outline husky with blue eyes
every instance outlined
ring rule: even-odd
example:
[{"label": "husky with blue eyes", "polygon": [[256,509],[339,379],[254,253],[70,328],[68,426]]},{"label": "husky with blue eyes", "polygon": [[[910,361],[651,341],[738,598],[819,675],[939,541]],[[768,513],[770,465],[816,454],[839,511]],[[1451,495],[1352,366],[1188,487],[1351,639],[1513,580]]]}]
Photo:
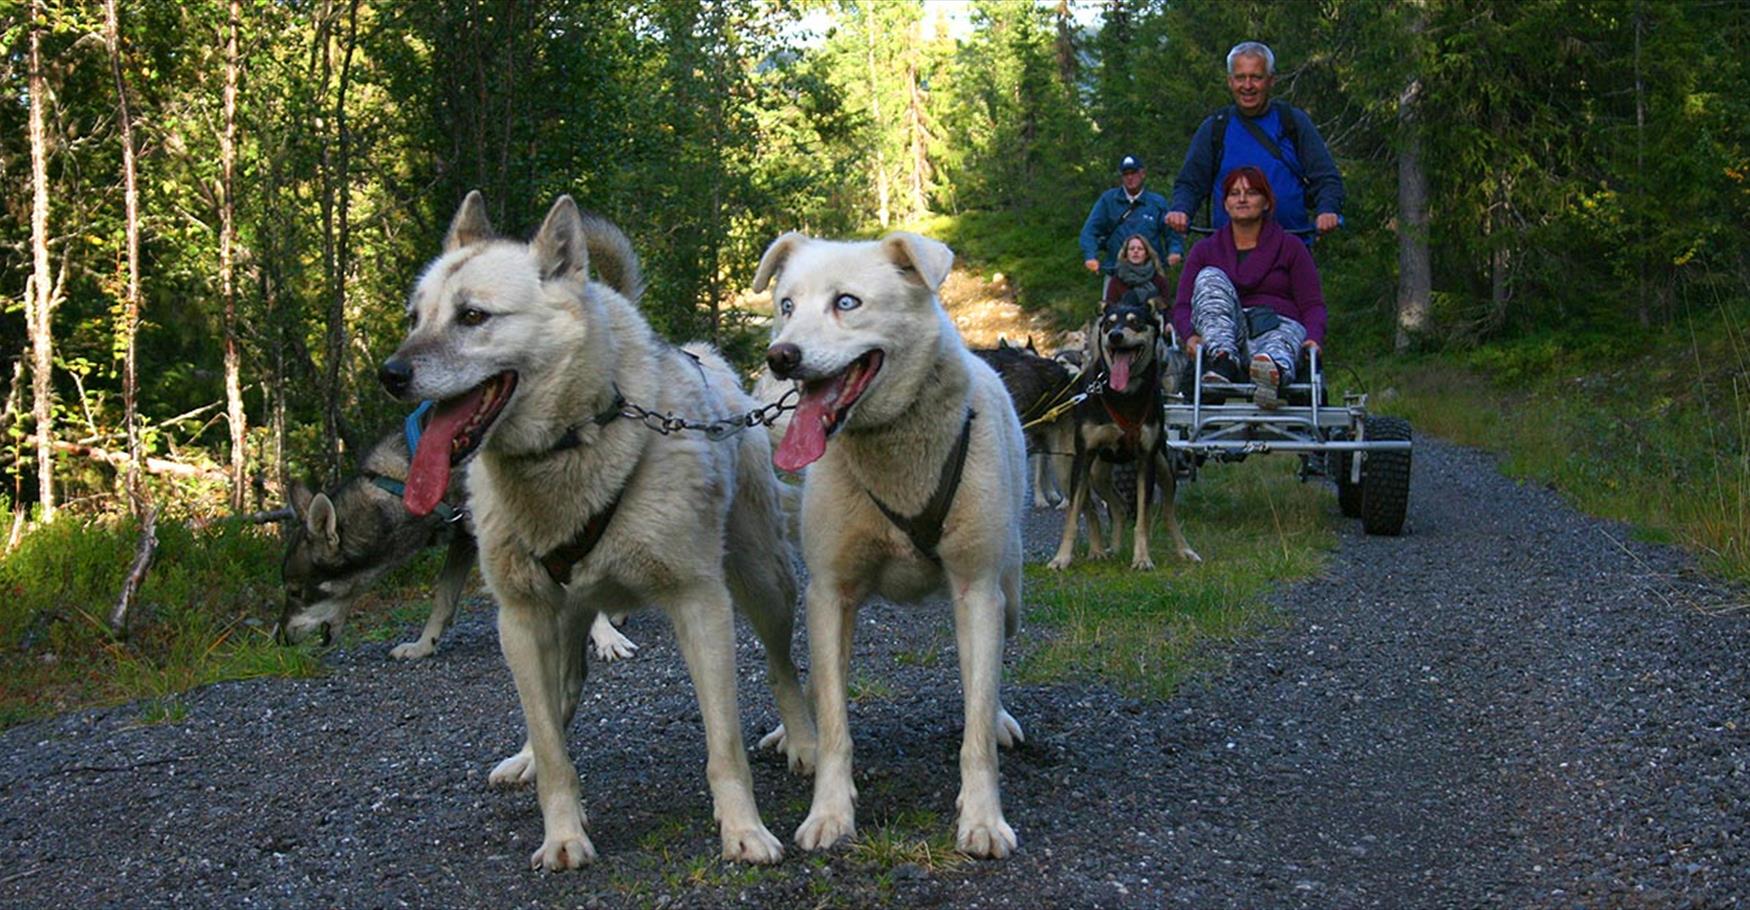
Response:
[{"label": "husky with blue eyes", "polygon": [[956,844],[959,850],[976,857],[1001,858],[1016,850],[1017,838],[1004,816],[999,789],[997,747],[1020,741],[1023,733],[1000,699],[1003,643],[1017,626],[1020,608],[1026,455],[1021,426],[998,374],[969,351],[936,296],[954,255],[940,242],[902,231],[872,242],[832,242],[787,233],[770,245],[757,270],[754,291],[772,290],[775,335],[767,356],[770,374],[793,384],[799,399],[773,455],[778,468],[803,474],[801,545],[810,577],[805,597],[818,740],[814,800],[794,839],[805,850],[825,849],[855,834],[847,679],[856,611],[869,596],[910,603],[943,591],[952,598],[965,710]]}]

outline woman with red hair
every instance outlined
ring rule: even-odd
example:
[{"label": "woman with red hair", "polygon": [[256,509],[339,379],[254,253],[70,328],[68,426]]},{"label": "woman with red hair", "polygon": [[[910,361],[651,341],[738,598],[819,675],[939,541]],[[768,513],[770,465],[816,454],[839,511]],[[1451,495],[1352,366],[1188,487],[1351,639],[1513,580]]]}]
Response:
[{"label": "woman with red hair", "polygon": [[1238,383],[1248,373],[1255,387],[1254,400],[1260,407],[1275,408],[1281,403],[1281,389],[1293,380],[1301,348],[1323,346],[1327,309],[1313,259],[1301,239],[1287,233],[1272,217],[1275,197],[1264,174],[1256,167],[1242,165],[1223,179],[1224,208],[1231,220],[1211,236],[1199,241],[1186,259],[1173,312],[1174,324],[1190,353],[1204,347],[1205,381]]}]

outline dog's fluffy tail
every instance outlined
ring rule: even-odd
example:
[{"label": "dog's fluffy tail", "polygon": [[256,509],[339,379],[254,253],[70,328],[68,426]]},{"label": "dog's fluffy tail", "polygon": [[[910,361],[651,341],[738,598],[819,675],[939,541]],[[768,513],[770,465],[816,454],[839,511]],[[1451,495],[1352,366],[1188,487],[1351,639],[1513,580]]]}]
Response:
[{"label": "dog's fluffy tail", "polygon": [[581,213],[582,229],[589,262],[602,282],[610,286],[629,301],[637,304],[644,289],[644,283],[637,256],[625,234],[613,223],[593,213]]}]

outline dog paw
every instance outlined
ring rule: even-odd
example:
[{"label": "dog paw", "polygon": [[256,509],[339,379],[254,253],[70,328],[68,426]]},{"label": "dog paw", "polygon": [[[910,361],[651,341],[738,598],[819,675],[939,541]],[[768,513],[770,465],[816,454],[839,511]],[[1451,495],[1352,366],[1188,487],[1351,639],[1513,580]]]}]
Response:
[{"label": "dog paw", "polygon": [[1149,556],[1134,557],[1130,567],[1137,571],[1153,571],[1155,568],[1155,564]]},{"label": "dog paw", "polygon": [[599,658],[606,662],[622,659],[630,658],[639,646],[621,633],[614,626],[604,614],[599,614],[590,631],[594,650]]},{"label": "dog paw", "polygon": [[1064,571],[1071,564],[1071,558],[1066,555],[1058,555],[1051,560],[1046,566],[1053,571]]},{"label": "dog paw", "polygon": [[818,810],[813,810],[796,831],[795,841],[803,850],[814,851],[830,848],[841,840],[851,838],[855,832],[854,821],[850,813],[827,812]]},{"label": "dog paw", "polygon": [[435,653],[435,643],[427,641],[424,637],[416,640],[403,643],[390,650],[390,657],[399,660],[414,660],[427,657]]},{"label": "dog paw", "polygon": [[764,865],[776,863],[782,859],[783,849],[779,840],[762,824],[757,824],[750,828],[733,831],[725,827],[722,833],[722,858],[727,861]]},{"label": "dog paw", "polygon": [[1018,840],[1012,829],[1001,816],[997,816],[994,820],[977,822],[962,818],[957,831],[956,848],[961,852],[973,857],[989,859],[1002,859],[1007,857],[1018,847]]},{"label": "dog paw", "polygon": [[999,746],[1005,748],[1011,748],[1026,741],[1022,728],[1012,715],[1004,709],[998,708],[995,725],[995,736]]},{"label": "dog paw", "polygon": [[1069,503],[1067,499],[1059,499],[1052,507],[1058,511],[1067,511]]},{"label": "dog paw", "polygon": [[1109,558],[1112,554],[1110,550],[1103,548],[1094,548],[1090,547],[1088,554],[1088,559],[1093,560],[1104,560]]},{"label": "dog paw", "polygon": [[1193,563],[1201,563],[1202,559],[1194,550],[1187,546],[1180,549],[1177,554],[1182,560]]},{"label": "dog paw", "polygon": [[758,748],[782,751],[786,758],[789,771],[806,776],[814,774],[815,745],[812,741],[804,742],[799,738],[794,739],[789,736],[784,723],[762,737],[758,743]]},{"label": "dog paw", "polygon": [[526,748],[498,763],[489,774],[489,784],[496,786],[507,786],[512,787],[528,785],[534,782],[536,777],[536,769],[531,748]]},{"label": "dog paw", "polygon": [[530,857],[531,868],[536,870],[561,871],[576,869],[594,861],[597,856],[592,844],[585,834],[578,834],[549,838]]}]

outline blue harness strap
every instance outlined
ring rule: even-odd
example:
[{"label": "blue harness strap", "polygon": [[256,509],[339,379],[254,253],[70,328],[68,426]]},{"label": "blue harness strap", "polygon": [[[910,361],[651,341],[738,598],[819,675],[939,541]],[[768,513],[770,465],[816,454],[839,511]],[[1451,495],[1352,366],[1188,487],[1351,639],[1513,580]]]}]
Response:
[{"label": "blue harness strap", "polygon": [[417,450],[423,429],[423,424],[426,416],[434,405],[432,400],[424,400],[408,415],[404,422],[404,432],[410,460]]}]

